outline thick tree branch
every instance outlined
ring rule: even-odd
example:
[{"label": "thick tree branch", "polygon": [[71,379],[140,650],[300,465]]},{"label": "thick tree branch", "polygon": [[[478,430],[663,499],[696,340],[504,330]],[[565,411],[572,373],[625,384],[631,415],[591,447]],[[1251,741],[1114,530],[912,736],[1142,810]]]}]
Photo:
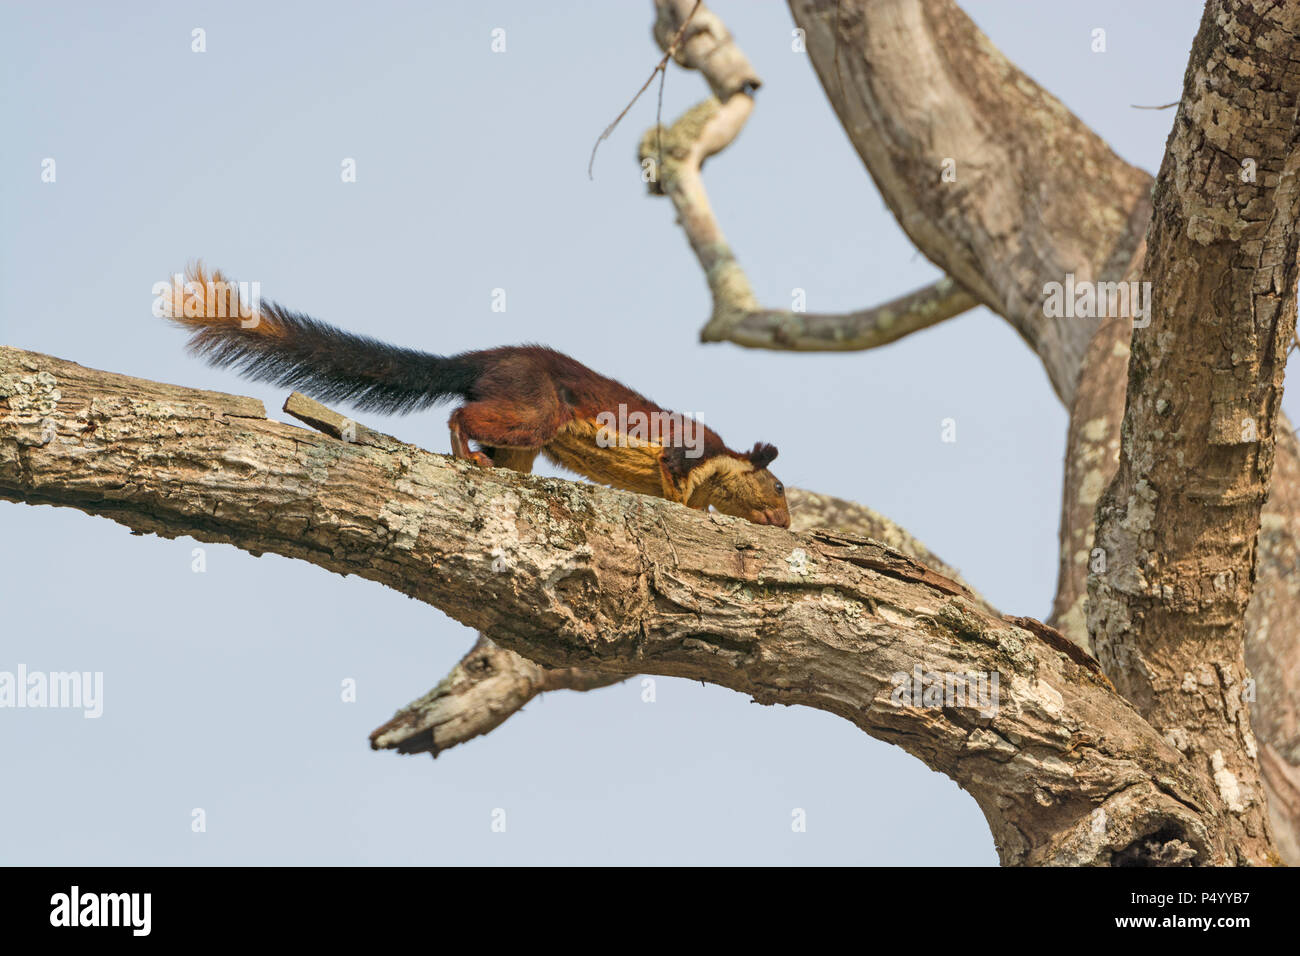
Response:
[{"label": "thick tree branch", "polygon": [[[428,752],[435,757],[445,750],[490,732],[542,692],[563,689],[584,691],[607,686],[620,680],[578,667],[552,671],[494,644],[484,636],[434,689],[404,707],[390,720],[370,734],[374,749],[394,749],[402,753]],[[831,496],[791,488],[786,490],[792,517],[791,530],[799,532],[825,527],[877,540],[918,561],[971,591],[958,572],[943,562],[903,528],[869,508]],[[997,613],[983,598],[972,592],[971,599],[986,613]]]},{"label": "thick tree branch", "polygon": [[1072,317],[1047,317],[1042,312],[1042,285],[1071,273],[1081,280],[1115,279],[1124,270],[1141,238],[1149,214],[1147,174],[1119,159],[1099,137],[1004,57],[951,0],[789,0],[796,24],[805,31],[808,53],[833,108],[891,210],[919,250],[980,301],[1006,318],[1040,356],[1054,388],[1068,404],[1094,324]]},{"label": "thick tree branch", "polygon": [[1251,726],[1260,744],[1260,758],[1275,840],[1285,860],[1292,865],[1300,865],[1300,443],[1286,416],[1279,416],[1273,479],[1269,497],[1262,512],[1259,538],[1257,582],[1247,611],[1246,664],[1255,683],[1255,699],[1250,705]]},{"label": "thick tree branch", "polygon": [[[603,488],[474,467],[370,432],[349,442],[264,419],[257,401],[97,372],[45,356],[0,347],[0,499],[76,507],[143,531],[229,543],[254,553],[270,551],[383,583],[496,636],[503,646],[551,668],[580,666],[615,677],[641,672],[705,680],[749,694],[762,703],[804,704],[838,714],[875,737],[896,743],[967,788],[986,814],[1004,863],[1231,862],[1223,808],[1209,779],[1157,736],[1084,657],[1036,621],[1001,619],[982,610],[959,584],[874,541],[840,533],[795,534]],[[971,700],[937,708],[894,702],[896,678],[917,669],[938,674],[999,674],[999,699],[993,708]]]}]

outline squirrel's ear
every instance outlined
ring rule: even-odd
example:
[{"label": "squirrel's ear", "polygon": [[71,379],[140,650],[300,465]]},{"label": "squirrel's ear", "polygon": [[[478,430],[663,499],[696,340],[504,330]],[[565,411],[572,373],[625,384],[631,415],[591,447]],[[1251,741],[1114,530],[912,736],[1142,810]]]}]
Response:
[{"label": "squirrel's ear", "polygon": [[744,455],[753,465],[756,470],[765,468],[778,456],[778,449],[773,445],[759,442],[755,444],[752,450]]}]

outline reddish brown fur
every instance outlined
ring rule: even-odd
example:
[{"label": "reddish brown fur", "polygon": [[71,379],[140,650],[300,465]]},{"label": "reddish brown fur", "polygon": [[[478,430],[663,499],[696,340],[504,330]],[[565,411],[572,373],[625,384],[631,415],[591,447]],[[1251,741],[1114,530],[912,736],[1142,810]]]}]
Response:
[{"label": "reddish brown fur", "polygon": [[[629,490],[666,497],[703,509],[713,506],[752,521],[788,526],[789,516],[783,489],[766,467],[776,455],[775,447],[759,445],[744,455],[730,450],[715,432],[699,424],[702,449],[699,457],[688,457],[682,427],[667,410],[616,381],[595,372],[568,356],[540,346],[502,347],[465,355],[483,369],[473,385],[473,399],[452,413],[450,425],[454,453],[486,466],[496,463],[496,455],[470,451],[464,443],[470,439],[489,449],[521,450],[500,462],[510,468],[540,451],[553,461],[596,480]],[[600,413],[618,414],[622,405],[624,417],[638,411],[650,416],[658,413],[669,430],[662,447],[602,449],[591,434]]]},{"label": "reddish brown fur", "polygon": [[[549,442],[563,426],[576,419],[593,420],[602,412],[617,412],[620,404],[630,412],[669,414],[666,410],[613,379],[602,376],[563,353],[539,346],[500,347],[471,353],[483,369],[475,384],[475,399],[458,409],[459,422],[466,435],[488,446],[540,448]],[[701,426],[704,436],[704,459],[722,453],[732,454],[715,432]],[[679,446],[683,442],[674,424],[670,445]]]},{"label": "reddish brown fur", "polygon": [[[359,408],[391,413],[407,412],[458,396],[467,399],[449,418],[453,455],[484,465],[528,471],[538,453],[591,479],[630,491],[663,497],[706,511],[709,507],[759,523],[788,526],[789,515],[782,485],[766,467],[777,454],[771,445],[756,445],[747,453],[732,452],[712,429],[692,423],[692,436],[682,433],[686,425],[644,396],[558,352],[541,346],[504,347],[444,357],[398,347],[346,332],[270,303],[260,306],[253,321],[241,321],[237,290],[206,285],[228,281],[217,271],[207,277],[197,265],[170,289],[162,313],[192,332],[190,347],[217,366],[234,367],[244,376],[298,388],[321,399],[346,401]],[[626,434],[609,447],[597,422],[603,412],[625,421],[639,411],[669,432],[657,443]]]}]

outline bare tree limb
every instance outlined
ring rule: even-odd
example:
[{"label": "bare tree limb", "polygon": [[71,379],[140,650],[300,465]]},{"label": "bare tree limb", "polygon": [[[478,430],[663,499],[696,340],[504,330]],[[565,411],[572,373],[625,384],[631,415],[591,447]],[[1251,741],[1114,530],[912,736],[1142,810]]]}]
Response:
[{"label": "bare tree limb", "polygon": [[[705,5],[692,0],[655,0],[656,18],[652,33],[660,48],[667,52],[672,48],[674,60],[683,67],[701,72],[718,101],[725,102],[737,94],[751,94],[762,85],[758,74],[734,40],[722,20]],[[672,40],[689,20],[690,25],[683,42],[674,48]]]},{"label": "bare tree limb", "polygon": [[[407,753],[429,752],[433,755],[492,731],[541,692],[563,689],[584,691],[606,686],[619,680],[578,667],[554,672],[482,638],[434,689],[401,709],[392,719],[370,734],[372,747]],[[787,492],[792,518],[791,529],[798,532],[827,528],[877,540],[952,580],[971,593],[971,600],[984,611],[995,616],[997,612],[967,585],[959,573],[937,557],[907,531],[871,509],[855,503],[790,487]]]},{"label": "bare tree limb", "polygon": [[761,310],[749,312],[725,328],[706,327],[700,335],[704,341],[725,340],[750,348],[814,352],[867,350],[879,347],[938,324],[977,307],[980,303],[947,276],[932,284],[875,307],[851,313],[833,314],[797,312],[789,310]]},{"label": "bare tree limb", "polygon": [[432,691],[403,708],[393,719],[371,733],[370,740],[373,749],[393,749],[405,754],[427,752],[436,758],[439,753],[490,732],[540,694],[552,690],[592,690],[626,680],[626,675],[601,674],[579,667],[548,669],[497,645],[482,634],[470,651]]},{"label": "bare tree limb", "polygon": [[846,314],[815,314],[761,308],[714,215],[701,177],[702,162],[732,142],[753,107],[752,98],[737,94],[724,105],[711,98],[688,111],[668,129],[650,129],[640,141],[641,162],[655,163],[662,154],[656,177],[649,182],[651,192],[670,196],[679,221],[707,279],[713,302],[712,316],[700,334],[702,342],[729,341],[749,347],[804,351],[847,351],[878,347],[962,313],[980,304],[948,277],[878,307]]}]

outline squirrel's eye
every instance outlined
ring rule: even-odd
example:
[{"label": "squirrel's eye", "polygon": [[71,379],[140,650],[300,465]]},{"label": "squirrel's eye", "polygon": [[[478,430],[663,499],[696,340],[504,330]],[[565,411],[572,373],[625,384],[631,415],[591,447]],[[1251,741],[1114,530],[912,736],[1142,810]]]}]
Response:
[{"label": "squirrel's eye", "polygon": [[775,484],[774,489],[777,494],[784,494],[784,488],[782,483],[778,481]]}]

